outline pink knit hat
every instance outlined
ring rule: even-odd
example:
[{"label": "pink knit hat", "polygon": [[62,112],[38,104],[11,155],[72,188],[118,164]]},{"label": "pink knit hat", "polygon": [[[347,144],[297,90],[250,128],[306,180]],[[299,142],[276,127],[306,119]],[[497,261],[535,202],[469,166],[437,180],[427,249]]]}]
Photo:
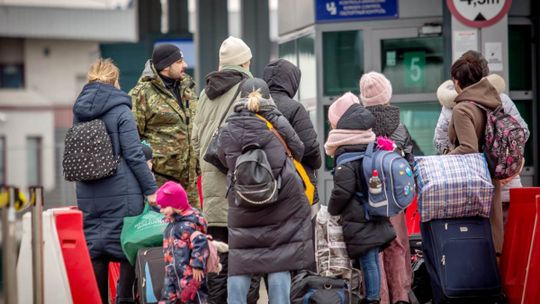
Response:
[{"label": "pink knit hat", "polygon": [[157,192],[156,203],[162,208],[170,207],[181,210],[186,210],[192,207],[189,205],[188,198],[186,192],[182,186],[178,183],[168,181],[159,188]]},{"label": "pink knit hat", "polygon": [[376,72],[370,72],[363,75],[359,81],[360,93],[360,99],[364,106],[380,105],[389,103],[392,95],[392,87],[390,82],[383,74]]},{"label": "pink knit hat", "polygon": [[342,96],[335,100],[329,108],[328,113],[328,118],[332,127],[332,128],[336,128],[337,123],[344,113],[348,110],[350,106],[356,103],[358,104],[360,103],[357,96],[350,92],[347,92]]}]

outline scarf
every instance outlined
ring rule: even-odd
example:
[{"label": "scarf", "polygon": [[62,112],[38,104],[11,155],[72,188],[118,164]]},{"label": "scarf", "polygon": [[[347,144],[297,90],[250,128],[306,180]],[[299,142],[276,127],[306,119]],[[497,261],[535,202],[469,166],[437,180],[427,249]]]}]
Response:
[{"label": "scarf", "polygon": [[368,144],[375,141],[376,137],[371,129],[367,130],[356,130],[338,129],[334,129],[329,132],[328,139],[324,146],[327,155],[334,156],[337,149],[341,146],[347,145]]}]

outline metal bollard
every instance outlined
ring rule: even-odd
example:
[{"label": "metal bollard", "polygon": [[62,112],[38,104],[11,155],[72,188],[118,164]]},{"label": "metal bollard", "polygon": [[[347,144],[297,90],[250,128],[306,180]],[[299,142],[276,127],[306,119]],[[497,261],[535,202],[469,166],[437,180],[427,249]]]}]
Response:
[{"label": "metal bollard", "polygon": [[3,274],[2,272],[4,287],[4,304],[17,304],[17,279],[16,274],[17,252],[17,248],[15,232],[16,226],[16,220],[14,204],[15,200],[15,187],[3,187],[2,191],[8,191],[8,204],[1,209],[3,253]]},{"label": "metal bollard", "polygon": [[31,197],[32,211],[31,210],[32,220],[32,253],[33,285],[33,304],[44,304],[44,283],[43,260],[43,226],[42,222],[43,200],[43,187],[39,186],[29,188]]}]

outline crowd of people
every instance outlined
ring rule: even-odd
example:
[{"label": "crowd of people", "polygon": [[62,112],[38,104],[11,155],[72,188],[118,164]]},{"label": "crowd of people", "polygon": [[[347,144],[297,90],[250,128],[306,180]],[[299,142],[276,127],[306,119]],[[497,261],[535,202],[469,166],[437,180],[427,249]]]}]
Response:
[{"label": "crowd of people", "polygon": [[[260,280],[265,280],[270,304],[290,303],[291,277],[300,270],[315,270],[315,263],[312,209],[319,204],[328,205],[329,214],[340,216],[348,254],[362,269],[365,285],[364,303],[410,303],[412,276],[408,234],[404,212],[391,217],[366,217],[363,199],[355,193],[367,193],[369,183],[359,171],[359,160],[335,167],[334,185],[328,202],[321,201],[317,194],[312,208],[304,193],[304,186],[295,169],[293,159],[301,163],[315,186],[322,159],[317,133],[304,106],[294,99],[300,85],[301,73],[298,67],[285,59],[277,59],[267,65],[260,79],[250,73],[251,50],[241,39],[230,37],[223,41],[219,50],[219,69],[207,75],[200,96],[196,96],[194,83],[187,71],[182,51],[172,44],[162,44],[155,47],[136,86],[126,93],[119,86],[119,70],[110,59],[100,59],[90,67],[88,81],[73,106],[74,124],[99,118],[104,121],[119,163],[114,175],[97,180],[77,183],[77,202],[84,215],[84,231],[103,303],[108,303],[108,263],[113,261],[122,263],[116,303],[136,303],[133,288],[135,271],[122,252],[120,242],[123,218],[140,214],[146,203],[161,210],[168,225],[163,236],[165,278],[161,301],[165,303],[257,303]],[[479,52],[469,51],[454,63],[451,70],[451,80],[442,84],[437,95],[443,106],[433,141],[440,154],[462,154],[482,152],[482,139],[486,122],[486,112],[467,101],[473,101],[493,110],[501,105],[524,123],[512,102],[504,93],[504,81],[496,75],[490,75],[486,60]],[[368,146],[382,136],[393,142],[395,150],[408,161],[412,169],[414,162],[412,137],[400,119],[400,108],[392,104],[392,84],[382,73],[368,72],[359,79],[359,96],[349,92],[336,99],[329,108],[328,117],[331,128],[323,150],[334,159],[345,152],[364,152]],[[235,186],[238,178],[237,161],[245,152],[254,149],[260,150],[276,183],[276,193],[260,207],[239,203]],[[510,180],[494,181],[496,192],[491,215],[491,223],[496,252],[501,253],[503,236],[503,210],[502,187],[520,186],[518,175]],[[211,235],[214,241],[228,244],[228,252],[219,253],[222,272],[206,273],[206,262],[211,252],[206,235]],[[209,147],[215,150],[219,166],[207,161],[205,156]],[[201,176],[202,197],[197,193],[197,180]]]}]

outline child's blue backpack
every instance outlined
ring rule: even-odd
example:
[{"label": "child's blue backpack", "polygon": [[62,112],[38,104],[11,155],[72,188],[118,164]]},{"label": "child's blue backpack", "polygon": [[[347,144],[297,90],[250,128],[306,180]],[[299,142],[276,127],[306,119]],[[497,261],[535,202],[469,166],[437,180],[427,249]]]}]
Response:
[{"label": "child's blue backpack", "polygon": [[[337,159],[336,164],[338,166],[353,161],[362,159],[362,170],[369,189],[369,182],[375,170],[377,171],[381,184],[382,191],[378,193],[373,193],[368,189],[368,199],[365,208],[368,216],[379,216],[390,217],[395,215],[402,211],[411,204],[415,195],[415,183],[412,171],[406,159],[396,152],[376,149],[374,143],[370,143],[365,152],[350,152],[341,154]],[[358,192],[355,194],[360,197],[364,197],[364,193]]]}]

